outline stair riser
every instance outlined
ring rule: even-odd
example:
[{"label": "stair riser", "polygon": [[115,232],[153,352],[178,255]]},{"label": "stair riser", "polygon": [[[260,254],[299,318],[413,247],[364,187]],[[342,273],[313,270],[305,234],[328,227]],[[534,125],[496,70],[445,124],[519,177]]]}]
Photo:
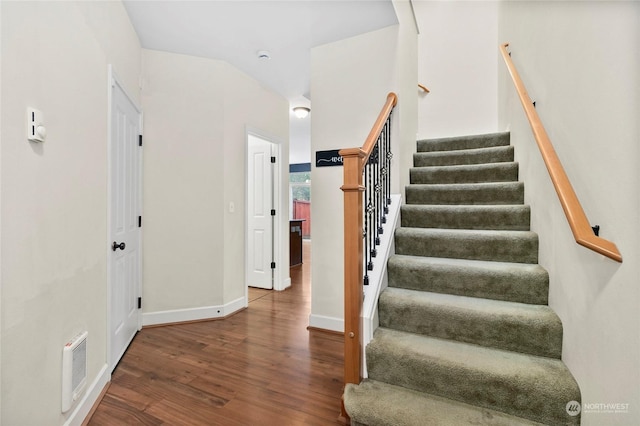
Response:
[{"label": "stair riser", "polygon": [[548,304],[548,286],[549,280],[547,271],[537,266],[525,271],[515,270],[507,270],[499,271],[469,266],[463,268],[454,266],[413,262],[400,256],[395,256],[389,259],[387,267],[388,272],[389,286],[401,288],[473,297],[543,305]]},{"label": "stair riser", "polygon": [[520,182],[507,184],[486,186],[484,185],[410,185],[406,187],[406,192],[407,204],[439,205],[499,205],[524,204],[524,185]]},{"label": "stair riser", "polygon": [[514,237],[510,234],[506,235],[493,234],[484,236],[443,233],[426,233],[404,232],[402,227],[395,234],[395,248],[397,254],[416,256],[454,258],[463,259],[486,260],[502,262],[513,262],[534,264],[538,262],[538,239],[526,232],[522,237]]},{"label": "stair riser", "polygon": [[478,166],[429,167],[412,168],[410,171],[410,184],[437,184],[460,183],[504,182],[514,182],[518,180],[518,167],[517,163],[499,163],[499,164],[487,166],[482,165]]},{"label": "stair riser", "polygon": [[512,206],[506,207],[498,206],[487,208],[474,208],[451,206],[446,207],[438,206],[404,205],[401,209],[401,226],[406,227],[451,229],[516,230],[529,231],[530,215],[530,210],[528,206]]},{"label": "stair riser", "polygon": [[567,414],[565,409],[568,402],[573,400],[580,401],[580,393],[577,384],[561,361],[540,357],[532,357],[525,367],[515,367],[511,362],[502,363],[497,357],[494,361],[499,363],[489,368],[483,368],[470,364],[462,358],[449,358],[447,352],[438,357],[437,352],[419,353],[410,346],[413,342],[408,339],[404,343],[391,345],[381,344],[375,340],[366,347],[368,374],[370,379],[436,395],[474,405],[500,411],[546,424],[563,425],[579,424],[580,420]]},{"label": "stair riser", "polygon": [[463,165],[492,163],[511,162],[514,160],[514,150],[512,146],[507,146],[472,150],[468,150],[441,152],[431,152],[415,153],[413,157],[413,164],[415,167],[438,166]]},{"label": "stair riser", "polygon": [[418,334],[476,344],[483,346],[560,359],[562,348],[562,326],[559,319],[549,308],[541,306],[529,307],[520,312],[510,312],[506,309],[497,309],[492,312],[452,305],[448,305],[423,297],[409,297],[388,291],[381,295],[379,305],[380,326]]},{"label": "stair riser", "polygon": [[508,146],[510,142],[509,133],[498,133],[493,134],[474,136],[422,140],[417,142],[417,152],[448,151],[483,148],[499,146]]}]

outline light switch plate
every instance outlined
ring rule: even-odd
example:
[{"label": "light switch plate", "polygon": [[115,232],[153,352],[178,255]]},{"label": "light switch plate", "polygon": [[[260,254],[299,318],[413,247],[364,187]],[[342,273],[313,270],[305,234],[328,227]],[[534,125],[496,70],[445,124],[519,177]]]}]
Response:
[{"label": "light switch plate", "polygon": [[46,129],[44,126],[44,121],[42,112],[34,108],[27,108],[27,130],[28,140],[34,142],[44,142],[46,138]]}]

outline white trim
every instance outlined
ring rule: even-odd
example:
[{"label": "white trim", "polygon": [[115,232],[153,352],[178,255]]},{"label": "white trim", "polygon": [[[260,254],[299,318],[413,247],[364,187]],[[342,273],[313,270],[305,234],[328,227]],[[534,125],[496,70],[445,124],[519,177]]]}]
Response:
[{"label": "white trim", "polygon": [[108,364],[105,363],[98,374],[96,378],[90,386],[84,396],[78,404],[76,408],[72,413],[64,424],[64,426],[72,426],[81,425],[98,399],[104,388],[112,377],[108,371]]},{"label": "white trim", "polygon": [[[365,286],[363,307],[362,314],[362,348],[365,348],[368,343],[373,339],[373,334],[379,325],[378,312],[377,307],[380,294],[388,285],[387,266],[387,262],[390,256],[395,253],[394,234],[396,228],[400,225],[399,216],[400,218],[401,194],[392,194],[387,217],[389,220],[384,226],[384,232],[381,236],[381,243],[377,251],[384,256],[379,256],[374,264],[373,270],[369,272],[369,285]],[[362,350],[362,354],[363,360],[362,364],[363,372],[363,378],[367,378],[366,357],[366,351]]]},{"label": "white trim", "polygon": [[[108,64],[108,79],[107,84],[108,98],[107,113],[107,184],[107,230],[105,244],[108,247],[111,237],[112,228],[111,217],[112,202],[113,189],[111,184],[112,148],[112,124],[113,90],[116,85],[120,88],[139,114],[139,131],[142,135],[142,110],[135,100],[126,89],[114,70],[112,64]],[[111,301],[112,296],[111,291],[111,278],[112,257],[109,250],[107,250],[107,274],[106,272],[107,279],[106,283],[107,287],[106,336],[106,360],[108,365],[111,359],[111,314],[112,310]],[[138,297],[142,296],[142,260],[143,256],[142,249],[142,228],[139,229],[139,269],[140,273],[139,280]],[[142,214],[143,199],[142,189],[143,191],[143,172],[142,153],[140,153],[140,185],[139,198],[140,214]],[[141,313],[138,309],[138,329],[142,328]],[[116,366],[111,366],[113,370]]]},{"label": "white trim", "polygon": [[340,318],[331,317],[319,315],[311,314],[309,317],[309,327],[344,333],[344,320]]},{"label": "white trim", "polygon": [[291,278],[289,277],[287,277],[283,282],[281,289],[284,290],[290,287],[291,287],[292,283]]},{"label": "white trim", "polygon": [[[277,151],[276,172],[274,176],[274,198],[277,212],[283,212],[275,217],[278,219],[274,221],[274,225],[273,234],[275,246],[274,253],[276,265],[274,274],[273,287],[274,290],[281,291],[291,286],[291,280],[289,274],[289,249],[288,244],[284,244],[283,237],[284,230],[281,225],[282,221],[282,214],[285,214],[288,219],[288,207],[283,207],[283,198],[282,189],[283,175],[285,170],[284,165],[289,163],[288,159],[283,159],[282,151],[283,141],[277,137],[250,126],[246,126],[245,133],[245,159],[244,163],[245,171],[245,206],[248,206],[248,164],[248,153],[249,135],[262,139],[276,146]],[[245,266],[244,264],[245,275],[245,296],[248,302],[248,263],[247,265],[249,241],[248,240],[248,210],[245,208],[244,217]]]},{"label": "white trim", "polygon": [[162,311],[143,313],[142,318],[143,326],[167,324],[182,322],[221,318],[225,317],[242,309],[247,306],[247,298],[241,297],[226,304],[222,305],[200,307]]}]

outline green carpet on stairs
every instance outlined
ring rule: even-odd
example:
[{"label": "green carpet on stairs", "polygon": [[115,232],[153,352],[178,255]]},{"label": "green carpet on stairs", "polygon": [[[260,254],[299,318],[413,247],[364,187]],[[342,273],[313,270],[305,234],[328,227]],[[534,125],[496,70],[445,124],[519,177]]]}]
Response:
[{"label": "green carpet on stairs", "polygon": [[368,378],[359,385],[347,385],[343,401],[354,425],[383,426],[399,425],[580,425],[580,416],[570,416],[565,408],[570,401],[580,401],[580,389],[562,360],[562,324],[556,314],[547,306],[549,275],[538,263],[538,238],[529,228],[530,208],[524,204],[524,183],[518,181],[518,171],[508,133],[487,134],[418,141],[405,202],[401,210],[401,226],[395,233],[395,253],[388,261],[388,288],[381,294],[378,309],[380,325],[366,349]]}]

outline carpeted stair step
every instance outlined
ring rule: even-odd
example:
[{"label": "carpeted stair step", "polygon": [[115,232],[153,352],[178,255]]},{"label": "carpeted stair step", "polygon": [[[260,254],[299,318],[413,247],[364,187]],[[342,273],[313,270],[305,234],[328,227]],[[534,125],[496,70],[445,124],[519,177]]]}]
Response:
[{"label": "carpeted stair step", "polygon": [[548,306],[526,304],[412,290],[389,287],[379,297],[379,312],[380,326],[397,330],[480,345],[482,346],[560,359],[562,350],[562,325],[560,319]]},{"label": "carpeted stair step", "polygon": [[505,162],[512,162],[514,159],[514,146],[505,146],[447,151],[419,152],[413,155],[413,163],[415,167],[438,166],[473,164],[479,164]]},{"label": "carpeted stair step", "polygon": [[530,207],[525,205],[402,205],[401,210],[401,226],[407,227],[455,229],[483,229],[506,230],[529,230],[530,218]]},{"label": "carpeted stair step", "polygon": [[518,180],[518,163],[512,162],[506,163],[499,163],[445,166],[415,167],[410,169],[410,184],[437,184],[460,183],[502,182],[514,182]]},{"label": "carpeted stair step", "polygon": [[524,303],[546,305],[548,301],[549,276],[547,270],[536,264],[528,264],[488,261],[480,261],[400,255],[394,255],[389,258],[387,266],[389,286],[408,289],[508,301]]},{"label": "carpeted stair step", "polygon": [[405,228],[401,227],[395,231],[395,253],[403,255],[467,259],[522,263],[538,263],[538,239],[535,233],[527,231],[460,230],[452,229]]},{"label": "carpeted stair step", "polygon": [[507,132],[499,132],[490,134],[452,137],[432,139],[417,141],[417,151],[420,152],[446,151],[450,151],[491,147],[500,146],[508,146],[510,143],[510,134]]},{"label": "carpeted stair step", "polygon": [[366,348],[369,379],[436,395],[469,404],[499,411],[538,422],[556,425],[574,425],[580,422],[579,416],[569,416],[566,410],[567,402],[581,400],[578,385],[562,361],[554,359],[483,347],[476,345],[429,337],[380,327],[375,333],[372,341]]},{"label": "carpeted stair step", "polygon": [[451,205],[489,205],[524,204],[524,184],[521,182],[491,182],[486,183],[446,184],[415,184],[406,186],[406,204]]},{"label": "carpeted stair step", "polygon": [[366,425],[371,426],[454,426],[467,425],[490,426],[532,426],[541,424],[490,409],[478,407],[452,400],[373,380],[365,380],[358,385],[348,384],[345,389],[344,398],[344,404],[354,426]]}]

